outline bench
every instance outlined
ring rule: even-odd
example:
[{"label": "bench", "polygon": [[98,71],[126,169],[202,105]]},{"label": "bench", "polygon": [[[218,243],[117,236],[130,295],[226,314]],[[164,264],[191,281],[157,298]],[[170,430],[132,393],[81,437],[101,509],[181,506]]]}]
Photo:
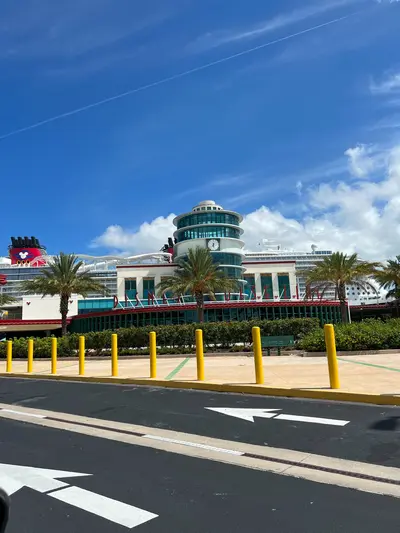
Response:
[{"label": "bench", "polygon": [[292,347],[294,346],[294,336],[265,336],[261,337],[261,344],[262,348],[267,350],[268,357],[269,355],[270,357],[272,348],[276,348],[279,356],[281,353],[281,348]]}]

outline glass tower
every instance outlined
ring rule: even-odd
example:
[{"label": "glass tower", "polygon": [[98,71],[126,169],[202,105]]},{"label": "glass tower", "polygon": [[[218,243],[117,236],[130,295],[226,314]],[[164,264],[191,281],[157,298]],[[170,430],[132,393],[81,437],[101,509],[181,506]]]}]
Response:
[{"label": "glass tower", "polygon": [[209,200],[201,202],[193,208],[191,212],[177,216],[173,222],[177,229],[174,234],[175,242],[174,254],[175,258],[185,256],[190,248],[200,247],[209,249],[213,258],[229,278],[242,280],[244,268],[242,262],[244,255],[243,248],[245,243],[240,239],[243,231],[240,227],[243,217],[238,213],[224,209],[213,201]]}]

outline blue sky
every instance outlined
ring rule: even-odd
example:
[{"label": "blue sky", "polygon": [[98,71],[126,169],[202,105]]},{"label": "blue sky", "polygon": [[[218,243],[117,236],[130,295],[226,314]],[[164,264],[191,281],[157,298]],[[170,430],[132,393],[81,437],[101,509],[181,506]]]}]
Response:
[{"label": "blue sky", "polygon": [[[385,0],[270,0],[230,0],[228,9],[226,0],[71,0],[67,3],[60,0],[3,0],[0,9],[0,120],[0,145],[2,205],[1,244],[5,254],[10,235],[37,235],[52,253],[67,251],[98,254],[109,252],[139,252],[157,249],[171,233],[171,215],[190,210],[199,200],[212,198],[229,208],[245,213],[246,247],[255,249],[262,238],[272,239],[286,246],[307,248],[312,242],[321,247],[359,251],[366,257],[394,255],[400,226],[400,71],[399,46],[400,2]],[[43,124],[39,123],[125,92],[155,84],[126,96]],[[191,73],[164,81],[194,69]]]}]

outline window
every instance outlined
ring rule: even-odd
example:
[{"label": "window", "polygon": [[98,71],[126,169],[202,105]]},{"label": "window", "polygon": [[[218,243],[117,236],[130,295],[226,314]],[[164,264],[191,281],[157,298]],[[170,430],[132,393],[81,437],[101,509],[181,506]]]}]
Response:
[{"label": "window", "polygon": [[223,226],[206,226],[204,227],[200,227],[189,230],[180,231],[177,237],[178,242],[182,242],[182,241],[200,238],[219,238],[223,237],[240,239],[240,230],[234,228]]},{"label": "window", "polygon": [[278,274],[278,278],[279,294],[280,299],[291,299],[289,275],[285,274]]},{"label": "window", "polygon": [[220,265],[224,265],[241,266],[242,264],[242,258],[240,254],[225,253],[213,252],[212,256],[215,262],[219,263]]},{"label": "window", "polygon": [[194,226],[196,225],[217,223],[218,224],[228,224],[232,225],[239,226],[239,217],[231,214],[218,212],[214,207],[211,212],[191,214],[182,218],[178,221],[177,228],[180,229],[190,226]]},{"label": "window", "polygon": [[128,299],[132,300],[136,298],[137,290],[136,278],[129,278],[125,279],[125,293]]},{"label": "window", "polygon": [[261,283],[262,299],[273,299],[273,294],[272,275],[270,274],[261,274]]},{"label": "window", "polygon": [[88,299],[86,300],[78,300],[78,314],[84,314],[94,312],[104,311],[112,309],[114,306],[114,299]]},{"label": "window", "polygon": [[221,267],[220,270],[224,272],[228,278],[233,279],[238,279],[241,277],[242,271],[241,269],[233,267]]},{"label": "window", "polygon": [[255,293],[256,289],[255,288],[255,275],[245,274],[244,277],[245,282],[246,280],[246,284],[244,286],[244,292],[247,296],[251,298],[255,298],[256,294]]},{"label": "window", "polygon": [[154,278],[144,278],[143,281],[143,297],[144,299],[148,298],[149,294],[150,293],[154,294],[155,288],[155,283]]}]

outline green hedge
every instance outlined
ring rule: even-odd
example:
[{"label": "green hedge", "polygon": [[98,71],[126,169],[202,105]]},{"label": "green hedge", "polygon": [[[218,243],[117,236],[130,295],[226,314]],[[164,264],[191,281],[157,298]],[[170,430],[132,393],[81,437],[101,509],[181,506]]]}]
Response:
[{"label": "green hedge", "polygon": [[[400,348],[400,319],[392,319],[385,322],[374,319],[369,319],[362,322],[357,322],[350,324],[335,324],[336,350],[345,351],[376,350],[377,349],[396,349]],[[298,348],[311,352],[319,352],[325,351],[325,346],[323,329],[317,328],[301,337],[298,343]]]},{"label": "green hedge", "polygon": [[[195,341],[195,329],[202,327],[205,346],[210,352],[217,344],[219,350],[227,350],[238,351],[237,343],[242,343],[248,347],[251,343],[251,331],[253,326],[259,326],[263,335],[292,335],[297,339],[319,328],[319,319],[303,318],[305,319],[287,319],[268,321],[223,322],[213,323],[177,325],[165,326],[151,326],[136,328],[122,328],[117,330],[120,355],[143,353],[147,353],[149,331],[155,331],[157,335],[157,344],[160,348],[159,353],[192,353]],[[86,347],[89,351],[87,355],[106,355],[110,352],[112,331],[85,333]],[[66,357],[75,356],[78,345],[78,334],[69,334],[63,338],[58,339],[58,355]],[[34,351],[34,357],[51,357],[51,338],[35,338]],[[28,338],[16,338],[13,343],[13,357],[26,357],[27,353]],[[5,357],[7,344],[3,341],[0,345],[0,357]]]}]

